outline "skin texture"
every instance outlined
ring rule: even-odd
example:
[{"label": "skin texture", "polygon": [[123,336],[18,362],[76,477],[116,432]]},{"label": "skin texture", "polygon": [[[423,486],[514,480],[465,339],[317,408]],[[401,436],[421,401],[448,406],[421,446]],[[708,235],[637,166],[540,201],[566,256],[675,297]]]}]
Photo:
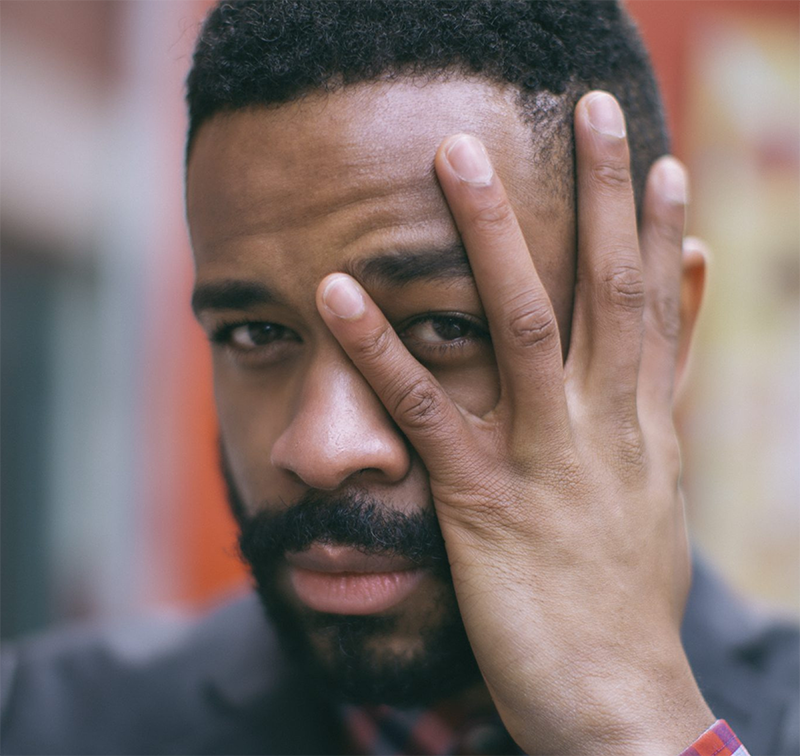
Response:
[{"label": "skin texture", "polygon": [[[622,115],[608,95],[588,94],[577,107],[578,215],[548,190],[511,92],[482,81],[456,79],[424,85],[411,81],[360,85],[286,105],[218,115],[200,129],[188,170],[187,204],[199,289],[233,281],[257,282],[272,289],[275,301],[224,308],[198,308],[199,321],[210,334],[225,323],[266,321],[282,325],[281,337],[266,350],[229,342],[214,348],[215,396],[232,476],[251,515],[267,501],[290,503],[308,490],[339,491],[358,486],[400,511],[434,505],[446,543],[459,610],[489,693],[509,732],[527,753],[677,753],[713,722],[680,646],[678,631],[689,583],[689,563],[679,479],[680,457],[671,417],[676,371],[683,364],[702,288],[702,253],[690,243],[681,257],[686,179],[678,162],[664,158],[652,170],[637,232]],[[462,276],[391,285],[365,270],[364,261],[383,255],[452,248],[461,238],[474,278]],[[402,607],[404,621],[382,644],[399,654],[415,651],[420,627],[436,618],[436,586],[424,583]],[[418,317],[431,313],[460,313],[489,329],[492,343],[473,332],[442,347],[442,336]]]}]

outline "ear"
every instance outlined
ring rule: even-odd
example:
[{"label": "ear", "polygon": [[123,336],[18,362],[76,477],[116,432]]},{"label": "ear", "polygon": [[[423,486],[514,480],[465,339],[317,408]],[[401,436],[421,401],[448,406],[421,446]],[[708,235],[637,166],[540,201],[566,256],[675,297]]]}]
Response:
[{"label": "ear", "polygon": [[691,342],[704,294],[709,253],[708,247],[700,239],[693,237],[686,237],[683,244],[682,255],[682,270],[680,300],[680,329],[676,367],[675,386],[679,388],[687,371]]}]

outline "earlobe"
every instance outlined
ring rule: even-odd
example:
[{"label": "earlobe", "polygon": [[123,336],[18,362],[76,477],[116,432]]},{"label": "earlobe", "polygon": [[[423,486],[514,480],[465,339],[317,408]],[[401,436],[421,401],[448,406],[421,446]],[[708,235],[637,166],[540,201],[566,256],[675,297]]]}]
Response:
[{"label": "earlobe", "polygon": [[676,387],[680,387],[687,368],[692,338],[704,295],[708,262],[710,255],[707,245],[697,237],[686,237],[683,242],[680,302],[680,330],[676,369]]}]

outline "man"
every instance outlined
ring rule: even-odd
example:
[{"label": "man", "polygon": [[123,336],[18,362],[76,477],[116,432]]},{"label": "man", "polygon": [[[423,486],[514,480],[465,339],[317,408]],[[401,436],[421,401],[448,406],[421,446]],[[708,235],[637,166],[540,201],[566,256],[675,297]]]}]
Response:
[{"label": "man", "polygon": [[201,34],[188,82],[187,213],[197,271],[193,307],[212,344],[223,466],[245,556],[280,643],[249,601],[234,604],[196,627],[142,628],[122,637],[61,639],[21,648],[4,675],[4,752],[227,753],[403,753],[678,754],[701,737],[689,753],[744,753],[733,734],[715,719],[726,718],[754,753],[797,753],[797,637],[794,629],[767,623],[744,610],[700,566],[686,613],[690,568],[671,404],[703,290],[703,255],[696,242],[682,243],[687,192],[685,171],[668,151],[653,74],[631,24],[614,3],[307,2],[224,3],[213,10]]}]

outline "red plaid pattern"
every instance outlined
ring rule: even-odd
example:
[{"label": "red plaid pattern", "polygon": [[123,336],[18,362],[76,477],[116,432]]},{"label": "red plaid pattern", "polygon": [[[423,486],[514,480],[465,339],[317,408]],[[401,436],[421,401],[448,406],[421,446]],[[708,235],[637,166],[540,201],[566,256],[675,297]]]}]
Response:
[{"label": "red plaid pattern", "polygon": [[717,720],[695,743],[683,751],[679,756],[749,756],[747,751],[727,723],[723,720]]},{"label": "red plaid pattern", "polygon": [[453,706],[445,704],[431,709],[399,710],[385,705],[356,707],[347,705],[342,712],[348,741],[346,753],[358,756],[513,756],[522,753],[508,734],[497,715],[488,716],[484,713],[459,711]]},{"label": "red plaid pattern", "polygon": [[[521,750],[513,743],[497,717],[466,716],[445,705],[436,709],[403,711],[386,706],[368,706],[362,707],[346,706],[342,712],[349,742],[345,753],[363,756],[485,756],[491,754],[522,754]],[[689,747],[679,756],[750,756],[725,720],[718,720]]]}]

